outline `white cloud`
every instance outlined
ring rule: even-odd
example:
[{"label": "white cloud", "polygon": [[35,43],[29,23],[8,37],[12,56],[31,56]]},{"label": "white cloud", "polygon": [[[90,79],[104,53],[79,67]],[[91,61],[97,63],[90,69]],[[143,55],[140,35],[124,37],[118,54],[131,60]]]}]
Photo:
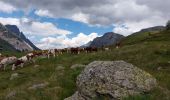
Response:
[{"label": "white cloud", "polygon": [[[37,0],[32,0],[21,2],[17,0],[13,0],[13,2],[10,1],[12,0],[4,0],[4,2],[6,2],[25,11],[25,12],[29,12],[30,9],[40,9],[36,11],[37,15],[50,17],[51,16],[55,18],[65,18],[85,23],[91,26],[108,26],[113,24],[117,25],[122,24],[130,24],[130,22],[135,23],[135,28],[128,28],[131,29],[137,29],[132,31],[136,31],[138,29],[143,27],[140,27],[141,24],[136,26],[136,23],[143,23],[148,24],[146,21],[151,19],[152,18],[158,17],[163,20],[159,21],[165,22],[164,21],[164,19],[170,19],[170,11],[169,13],[170,5],[170,0],[164,0],[164,2],[161,1],[163,0],[101,0],[99,3],[99,0],[47,0],[41,0],[41,3]],[[156,21],[152,23],[148,23],[151,25],[157,25],[159,20],[158,20],[154,20]]]},{"label": "white cloud", "polygon": [[31,21],[30,19],[26,18],[16,19],[18,18],[6,18],[0,17],[0,22],[5,25],[7,24],[16,25],[18,26],[20,30],[27,34],[37,36],[47,36],[62,35],[67,35],[73,33],[67,30],[65,30],[58,28],[53,24],[49,22],[45,22]]},{"label": "white cloud", "polygon": [[64,35],[71,34],[71,32],[70,31],[57,28],[55,25],[49,22],[40,22],[32,21],[34,22],[29,23],[31,22],[21,24],[27,27],[25,27],[21,26],[21,30],[23,30],[23,31],[33,35],[48,36],[60,35]]},{"label": "white cloud", "polygon": [[89,17],[88,15],[81,13],[78,13],[74,14],[71,18],[72,20],[81,22],[86,23],[88,23]]},{"label": "white cloud", "polygon": [[39,9],[41,10],[36,10],[35,13],[36,15],[46,17],[53,17],[55,16],[48,11],[49,10],[45,10]]},{"label": "white cloud", "polygon": [[5,25],[9,24],[14,25],[18,25],[16,26],[20,25],[20,23],[19,19],[15,18],[6,18],[0,17],[0,23],[4,24]]},{"label": "white cloud", "polygon": [[73,47],[77,47],[85,44],[89,42],[90,41],[91,41],[95,38],[99,36],[97,33],[92,33],[88,35],[86,35],[83,33],[79,33],[78,35],[72,38],[68,38],[67,36],[62,35],[55,38],[56,37],[49,37],[41,39],[40,43],[37,43],[37,45],[38,47],[43,49],[52,48],[60,48]]},{"label": "white cloud", "polygon": [[9,4],[4,2],[0,1],[0,11],[2,12],[9,13],[13,13],[11,12],[18,10],[16,8]]},{"label": "white cloud", "polygon": [[113,32],[119,33],[125,36],[127,36],[135,32],[137,32],[141,30],[142,29],[143,29],[156,26],[164,26],[166,23],[167,20],[169,20],[161,17],[151,17],[145,20],[139,21],[128,21],[121,24],[114,25],[115,27],[114,29],[113,27]]}]

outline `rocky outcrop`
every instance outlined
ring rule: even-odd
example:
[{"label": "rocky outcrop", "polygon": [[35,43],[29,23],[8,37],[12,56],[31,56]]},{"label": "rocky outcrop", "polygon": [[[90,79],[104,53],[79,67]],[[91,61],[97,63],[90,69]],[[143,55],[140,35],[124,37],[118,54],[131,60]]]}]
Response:
[{"label": "rocky outcrop", "polygon": [[115,100],[120,99],[127,96],[132,95],[136,95],[141,93],[145,93],[150,91],[157,86],[157,83],[155,78],[154,78],[148,73],[136,67],[131,64],[127,63],[123,61],[94,61],[85,67],[84,71],[78,76],[76,84],[77,84],[77,91],[74,95],[70,97],[65,99],[66,100],[92,100],[101,96],[105,96],[109,98],[109,100]]},{"label": "rocky outcrop", "polygon": [[23,32],[22,33],[16,25],[5,25],[6,28],[12,33],[19,38],[26,42],[29,46],[35,50],[41,50],[38,48],[27,38],[26,37]]}]

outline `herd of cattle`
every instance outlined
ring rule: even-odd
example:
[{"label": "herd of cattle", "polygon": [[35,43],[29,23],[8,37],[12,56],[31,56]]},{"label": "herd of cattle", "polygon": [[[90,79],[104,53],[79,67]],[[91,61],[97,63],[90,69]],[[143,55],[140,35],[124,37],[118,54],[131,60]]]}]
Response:
[{"label": "herd of cattle", "polygon": [[[23,64],[30,63],[35,63],[34,58],[41,57],[45,57],[49,58],[51,57],[55,57],[59,55],[64,53],[79,54],[82,52],[90,53],[95,52],[99,51],[98,50],[97,48],[92,47],[88,47],[86,48],[73,48],[57,49],[52,49],[46,50],[34,51],[30,52],[24,56],[23,56],[19,58],[18,58],[14,56],[5,56],[0,53],[0,69],[5,70],[7,69],[5,68],[9,65],[13,66],[12,67],[12,70],[15,70],[19,65],[21,68],[25,65]],[[109,48],[105,48],[105,50],[109,50]]]}]

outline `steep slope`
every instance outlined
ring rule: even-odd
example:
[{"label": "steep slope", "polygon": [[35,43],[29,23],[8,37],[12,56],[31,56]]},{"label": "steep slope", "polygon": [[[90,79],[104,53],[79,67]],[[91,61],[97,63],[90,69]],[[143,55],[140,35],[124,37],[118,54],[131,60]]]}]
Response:
[{"label": "steep slope", "polygon": [[139,32],[144,32],[142,33],[147,32],[159,32],[166,29],[165,28],[164,26],[154,26],[156,27],[145,28],[147,29],[143,29]]},{"label": "steep slope", "polygon": [[143,29],[140,31],[132,34],[123,39],[122,43],[125,45],[126,44],[132,44],[141,43],[142,41],[146,41],[145,40],[156,36],[157,33],[160,33],[160,31],[164,31],[165,29],[165,27],[163,26],[156,26],[154,27]]},{"label": "steep slope", "polygon": [[119,41],[123,38],[125,37],[122,35],[111,32],[107,32],[109,33],[105,33],[102,37],[98,37],[93,40],[90,45],[90,47],[99,47],[112,45]]},{"label": "steep slope", "polygon": [[16,49],[10,44],[4,40],[3,41],[0,37],[0,51],[16,51]]},{"label": "steep slope", "polygon": [[40,49],[36,47],[30,40],[26,38],[24,34],[21,32],[20,32],[19,28],[15,25],[5,25],[8,29],[9,31],[13,33],[20,38],[30,45],[34,50],[38,50]]},{"label": "steep slope", "polygon": [[[1,47],[4,47],[7,45],[9,46],[7,47],[12,46],[11,48],[14,48],[16,52],[17,50],[21,51],[31,51],[37,49],[37,48],[29,44],[31,44],[31,43],[23,34],[22,32],[19,32],[19,29],[15,27],[10,28],[12,27],[10,26],[11,27],[7,26],[7,27],[1,24],[0,25],[0,39],[7,42],[5,43],[7,44],[1,44]],[[5,49],[3,48],[5,51],[6,47]]]},{"label": "steep slope", "polygon": [[91,45],[92,41],[89,42],[79,47],[82,48],[89,47]]}]

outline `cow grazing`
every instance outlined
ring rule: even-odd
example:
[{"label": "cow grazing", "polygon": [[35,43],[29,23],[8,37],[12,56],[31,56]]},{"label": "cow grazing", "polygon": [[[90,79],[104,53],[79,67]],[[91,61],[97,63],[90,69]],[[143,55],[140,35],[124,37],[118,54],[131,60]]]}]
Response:
[{"label": "cow grazing", "polygon": [[120,48],[121,44],[122,43],[118,42],[117,41],[116,46],[117,49]]},{"label": "cow grazing", "polygon": [[12,57],[8,57],[1,60],[0,64],[0,68],[4,67],[3,68],[5,71],[6,67],[6,66],[14,63],[17,61],[17,58],[13,56]]},{"label": "cow grazing", "polygon": [[99,50],[95,47],[86,47],[85,49],[86,53],[97,52]]},{"label": "cow grazing", "polygon": [[12,68],[12,70],[15,70],[17,66],[19,66],[20,65],[22,69],[24,65],[24,61],[18,59],[13,65]]},{"label": "cow grazing", "polygon": [[56,50],[54,49],[49,49],[48,52],[48,60],[50,57],[51,54],[53,57],[56,57]]},{"label": "cow grazing", "polygon": [[0,56],[0,63],[2,59],[3,61],[3,59],[7,57]]},{"label": "cow grazing", "polygon": [[72,54],[80,54],[79,48],[71,48],[70,50]]},{"label": "cow grazing", "polygon": [[48,57],[48,50],[42,50],[41,53],[42,51],[42,56],[47,57]]},{"label": "cow grazing", "polygon": [[21,68],[25,66],[23,65],[28,62],[30,62],[34,63],[33,58],[39,56],[40,54],[41,53],[32,52],[34,53],[29,53],[25,56],[21,57],[18,59],[17,60],[13,65],[12,68],[12,70],[15,70],[17,66],[21,66]]},{"label": "cow grazing", "polygon": [[79,52],[81,53],[85,51],[85,49],[83,48],[79,48]]},{"label": "cow grazing", "polygon": [[42,52],[34,52],[36,51],[33,52],[26,55],[32,56],[32,58],[35,57],[41,56],[42,54]]},{"label": "cow grazing", "polygon": [[32,54],[34,53],[30,53],[25,56],[21,57],[16,60],[17,61],[13,63],[12,70],[15,70],[17,66],[25,67],[24,66],[24,64],[30,62],[34,63],[36,61],[33,61],[33,57],[36,56]]}]

